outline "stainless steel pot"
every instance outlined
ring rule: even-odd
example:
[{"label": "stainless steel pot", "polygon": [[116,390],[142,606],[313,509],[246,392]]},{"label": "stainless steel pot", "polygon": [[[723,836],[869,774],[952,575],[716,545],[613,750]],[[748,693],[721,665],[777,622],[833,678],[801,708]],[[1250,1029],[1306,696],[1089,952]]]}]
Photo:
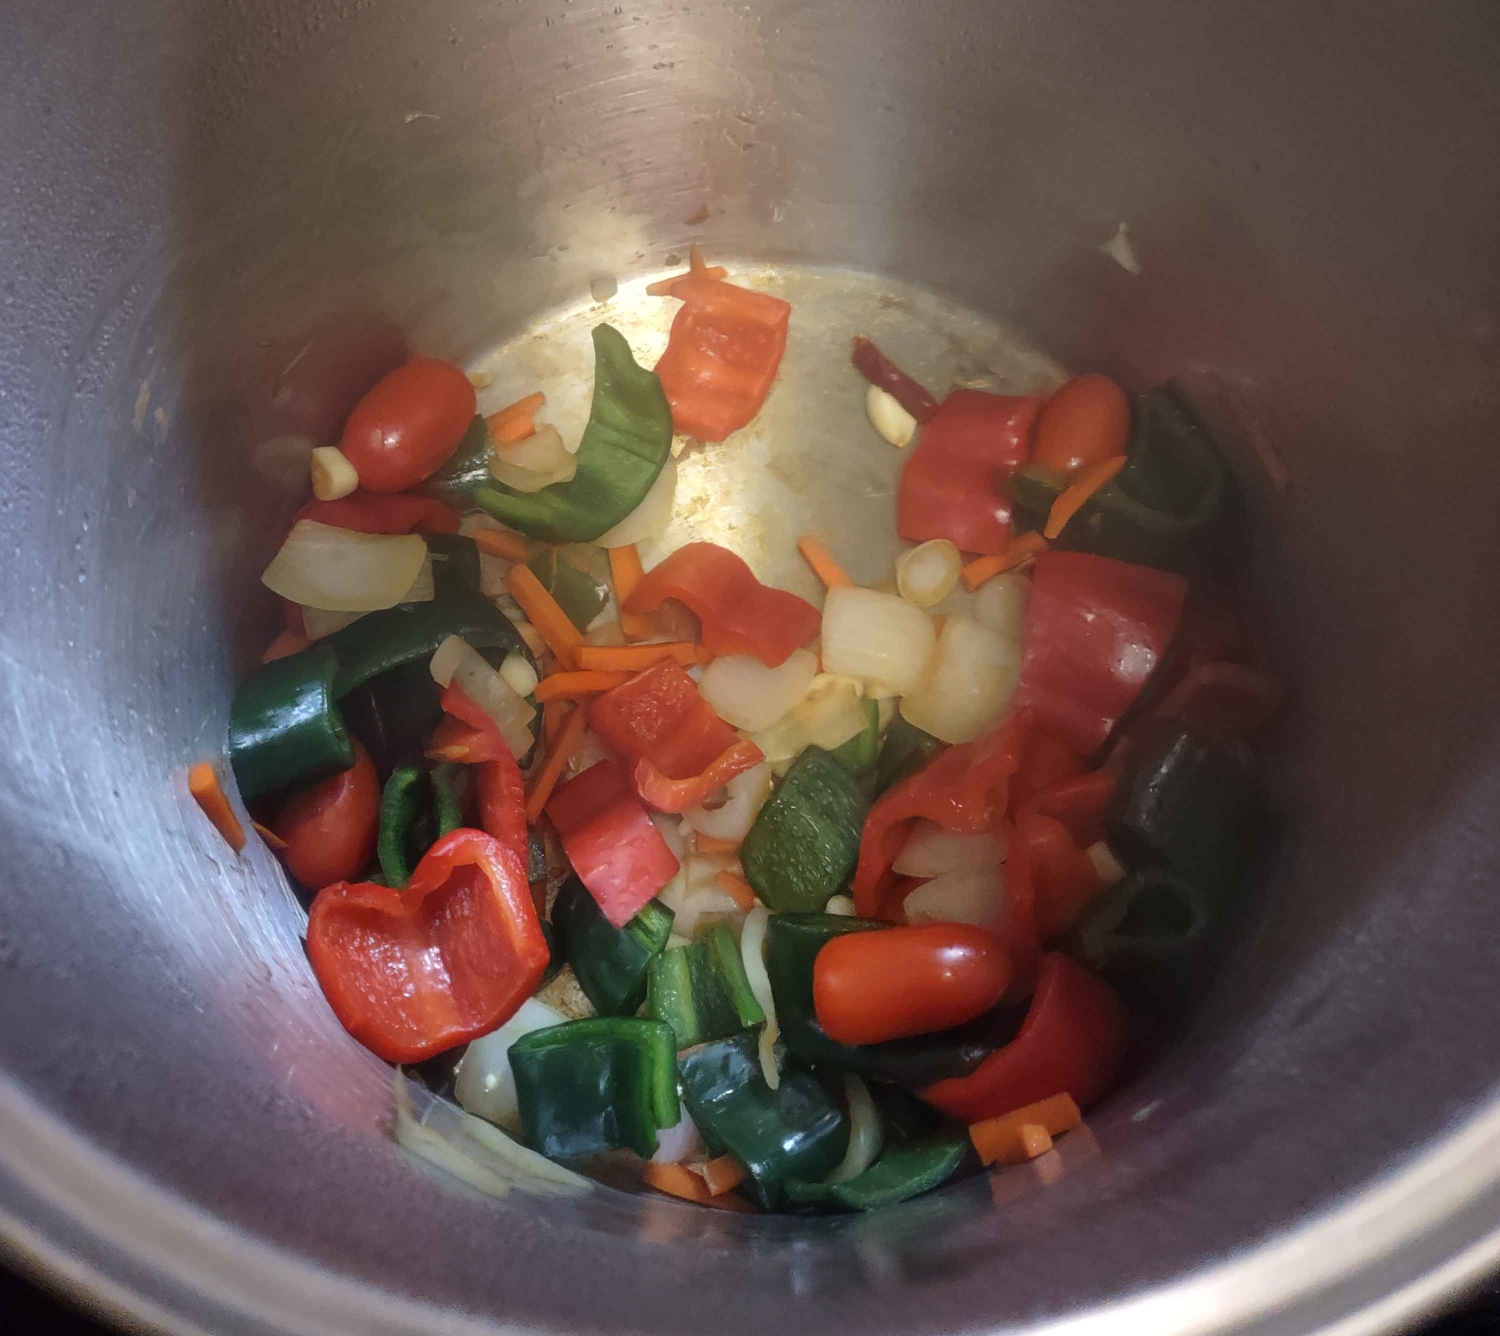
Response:
[{"label": "stainless steel pot", "polygon": [[[9,3],[0,20],[0,521],[8,536],[0,674],[7,761],[0,769],[0,1231],[15,1255],[117,1315],[169,1331],[357,1333],[506,1330],[1150,1333],[1384,1331],[1443,1301],[1500,1258],[1500,1106],[1495,1089],[1494,891],[1500,882],[1500,694],[1497,689],[1500,286],[1493,235],[1500,167],[1500,15],[1490,3],[1046,4],[522,0],[516,3]],[[1092,1119],[1099,1155],[1074,1155],[1051,1186],[982,1182],[869,1219],[818,1223],[709,1218],[618,1194],[489,1202],[420,1172],[390,1145],[387,1076],[326,1014],[301,955],[297,904],[264,851],[229,859],[184,798],[181,766],[219,747],[230,683],[264,641],[271,612],[249,591],[290,504],[251,471],[250,445],[283,433],[325,434],[367,377],[411,345],[466,358],[585,293],[591,277],[660,268],[695,235],[719,253],[886,272],[1008,321],[1066,364],[1106,368],[1133,385],[1184,372],[1238,453],[1255,520],[1251,565],[1267,636],[1297,685],[1281,741],[1278,796],[1289,817],[1260,916],[1191,1036]],[[1099,252],[1123,221],[1140,273]]]}]

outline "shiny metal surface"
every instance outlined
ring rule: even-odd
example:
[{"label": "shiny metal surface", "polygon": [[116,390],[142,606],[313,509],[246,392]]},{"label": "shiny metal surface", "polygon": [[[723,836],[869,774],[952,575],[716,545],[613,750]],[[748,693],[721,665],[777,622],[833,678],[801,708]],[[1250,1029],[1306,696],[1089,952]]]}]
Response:
[{"label": "shiny metal surface", "polygon": [[[374,1333],[541,1329],[734,1333],[794,1322],[805,1331],[1376,1332],[1442,1300],[1500,1257],[1500,1107],[1491,1065],[1500,999],[1492,985],[1500,766],[1496,604],[1500,293],[1491,233],[1500,173],[1500,21],[1491,5],[1062,3],[566,3],[9,3],[0,19],[0,520],[16,551],[4,570],[0,687],[9,764],[0,769],[0,1230],[10,1247],[119,1313],[168,1331]],[[490,1203],[421,1172],[389,1146],[386,1074],[338,1030],[319,1003],[299,947],[299,911],[269,857],[226,858],[175,777],[219,746],[229,685],[265,639],[271,611],[248,592],[291,504],[249,467],[256,441],[329,431],[362,383],[410,346],[471,360],[582,301],[593,277],[658,271],[695,236],[715,255],[885,275],[1002,322],[1062,364],[1107,368],[1134,385],[1181,371],[1236,445],[1255,515],[1250,568],[1266,634],[1298,684],[1276,778],[1289,830],[1268,872],[1265,909],[1191,1037],[1092,1119],[1094,1138],[1044,1191],[1010,1177],[863,1220],[817,1224],[721,1219],[618,1195]],[[1278,449],[1292,487],[1276,492],[1253,463],[1256,442]],[[1099,251],[1124,221],[1139,274]]]}]

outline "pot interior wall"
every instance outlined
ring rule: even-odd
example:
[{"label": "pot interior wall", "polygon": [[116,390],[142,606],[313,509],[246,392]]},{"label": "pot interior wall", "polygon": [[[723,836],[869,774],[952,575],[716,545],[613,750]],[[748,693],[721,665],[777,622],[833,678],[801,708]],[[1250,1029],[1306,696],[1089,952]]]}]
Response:
[{"label": "pot interior wall", "polygon": [[[1391,6],[866,3],[397,5],[21,4],[0,51],[0,160],[15,183],[0,219],[0,415],[7,622],[0,677],[12,757],[0,780],[8,885],[0,929],[0,1183],[13,1237],[38,1256],[236,1330],[437,1330],[472,1313],[570,1330],[753,1331],[795,1309],[803,1325],[931,1332],[1079,1313],[1195,1275],[1197,1288],[1162,1292],[1145,1331],[1205,1330],[1228,1315],[1291,1331],[1364,1306],[1478,1237],[1496,1139],[1481,1119],[1465,1186],[1438,1201],[1409,1175],[1391,1180],[1392,1235],[1365,1234],[1336,1276],[1337,1248],[1284,1261],[1271,1288],[1202,1275],[1387,1176],[1469,1118],[1492,1116],[1487,1038],[1500,1022],[1490,958],[1497,768],[1497,401],[1496,146],[1496,21],[1483,5],[1426,14]],[[254,444],[287,432],[326,436],[365,382],[406,348],[467,360],[584,293],[591,278],[659,269],[696,238],[712,253],[886,273],[1003,320],[1065,364],[1107,370],[1135,388],[1178,374],[1233,450],[1250,504],[1248,569],[1263,638],[1294,685],[1275,776],[1287,830],[1266,872],[1265,903],[1190,1036],[1108,1105],[1047,1190],[1017,1174],[861,1221],[748,1223],[625,1198],[479,1200],[423,1174],[390,1148],[388,1074],[332,1022],[304,965],[297,903],[263,849],[231,860],[185,798],[182,767],[219,749],[230,685],[266,641],[273,610],[252,589],[292,504],[249,467]],[[1100,251],[1124,222],[1139,274]],[[1376,1277],[1355,1256],[1364,1245],[1392,1249]],[[1262,451],[1276,451],[1289,486],[1272,486]]]}]

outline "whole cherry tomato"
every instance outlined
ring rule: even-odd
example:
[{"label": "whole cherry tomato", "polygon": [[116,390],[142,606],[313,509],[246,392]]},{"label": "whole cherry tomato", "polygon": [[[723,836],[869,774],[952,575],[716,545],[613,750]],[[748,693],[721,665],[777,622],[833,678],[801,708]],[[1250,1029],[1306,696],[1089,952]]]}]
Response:
[{"label": "whole cherry tomato", "polygon": [[936,923],[848,933],[832,939],[816,954],[813,975],[814,1006],[818,1022],[834,1041],[849,1044],[864,1044],[945,1030],[981,1015],[998,1003],[1011,978],[1011,965],[996,939],[982,928],[960,923]]},{"label": "whole cherry tomato", "polygon": [[1073,378],[1060,387],[1045,403],[1036,424],[1031,462],[1071,475],[1081,468],[1125,453],[1130,429],[1130,403],[1122,388],[1107,376],[1090,373]]},{"label": "whole cherry tomato", "polygon": [[281,855],[290,873],[314,891],[332,883],[357,878],[374,854],[378,832],[381,786],[368,751],[354,738],[355,764],[349,769],[293,794],[285,803],[270,827],[287,845]]},{"label": "whole cherry tomato", "polygon": [[345,424],[339,447],[358,472],[361,487],[371,492],[400,492],[421,482],[447,461],[469,429],[476,411],[476,392],[465,373],[453,364],[434,359],[414,359],[386,375],[358,402]]}]

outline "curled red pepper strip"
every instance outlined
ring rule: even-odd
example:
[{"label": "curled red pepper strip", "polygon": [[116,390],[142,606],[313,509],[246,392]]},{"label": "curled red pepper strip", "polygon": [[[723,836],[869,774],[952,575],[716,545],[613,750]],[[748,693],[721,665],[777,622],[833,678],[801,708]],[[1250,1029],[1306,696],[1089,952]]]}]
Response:
[{"label": "curled red pepper strip", "polygon": [[970,1124],[1004,1114],[1059,1093],[1068,1092],[1081,1107],[1088,1107],[1108,1089],[1123,1062],[1127,1040],[1126,1014],[1114,992],[1101,980],[1065,956],[1050,952],[1042,960],[1037,988],[1018,1037],[986,1058],[971,1075],[937,1082],[919,1092],[924,1100],[951,1116]]},{"label": "curled red pepper strip", "polygon": [[310,500],[297,513],[293,521],[310,520],[332,526],[370,534],[402,535],[416,532],[459,533],[462,519],[457,510],[434,498],[404,494],[380,494],[357,491],[346,497],[333,501]]},{"label": "curled red pepper strip", "polygon": [[1005,817],[1009,776],[1016,770],[1023,736],[1031,721],[1024,711],[1018,711],[976,741],[951,747],[919,771],[892,787],[870,810],[863,829],[859,859],[852,889],[857,915],[873,917],[880,909],[886,876],[899,853],[916,818],[926,818],[951,831],[973,834],[991,830]]},{"label": "curled red pepper strip", "polygon": [[451,683],[444,691],[441,702],[444,711],[470,730],[473,740],[468,747],[468,763],[475,764],[481,825],[487,833],[519,853],[524,863],[530,845],[526,822],[524,786],[517,761],[494,722],[457,683]]},{"label": "curled red pepper strip", "polygon": [[443,720],[435,727],[425,754],[429,759],[467,764],[477,764],[495,759],[504,741],[497,736],[472,727],[458,719],[450,718]]},{"label": "curled red pepper strip", "polygon": [[924,422],[938,410],[939,404],[932,394],[888,359],[872,341],[861,336],[854,336],[851,360],[854,367],[873,385],[889,393],[919,423]]},{"label": "curled red pepper strip", "polygon": [[748,654],[770,667],[780,666],[794,650],[813,640],[821,630],[821,613],[808,602],[788,592],[763,585],[738,555],[716,544],[695,541],[680,548],[643,576],[623,605],[627,614],[649,613],[671,598],[684,604],[701,619],[701,644],[711,655]]},{"label": "curled red pepper strip", "polygon": [[1029,811],[1060,822],[1076,846],[1084,849],[1107,836],[1107,810],[1118,783],[1119,773],[1112,767],[1065,779],[1034,793],[1015,805],[1016,820]]},{"label": "curled red pepper strip", "polygon": [[515,849],[476,829],[458,829],[439,839],[422,858],[404,890],[371,883],[336,882],[318,892],[309,915],[307,946],[310,962],[332,1009],[349,1033],[384,1060],[402,1063],[418,1062],[491,1031],[508,1019],[539,984],[549,955],[527,882],[525,860]]},{"label": "curled red pepper strip", "polygon": [[697,776],[679,780],[666,776],[648,759],[638,760],[632,768],[632,779],[637,792],[645,803],[663,813],[680,813],[703,802],[737,775],[763,761],[765,755],[755,743],[741,739],[727,749]]}]

